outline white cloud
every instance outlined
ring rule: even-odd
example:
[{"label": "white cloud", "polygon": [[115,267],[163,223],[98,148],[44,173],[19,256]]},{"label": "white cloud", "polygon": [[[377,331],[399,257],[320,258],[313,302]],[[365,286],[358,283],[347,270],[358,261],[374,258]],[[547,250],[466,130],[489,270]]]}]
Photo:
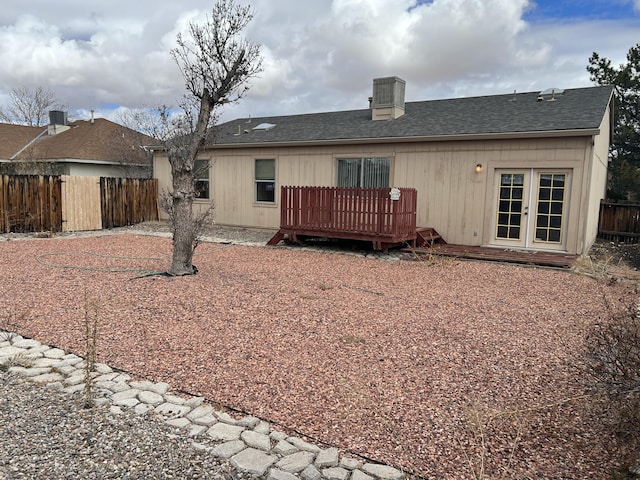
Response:
[{"label": "white cloud", "polygon": [[[585,68],[590,54],[595,51],[617,63],[624,61],[627,50],[636,43],[640,22],[637,14],[617,21],[546,23],[527,24],[522,18],[531,3],[526,0],[435,0],[418,4],[413,0],[331,0],[304,2],[297,0],[252,0],[256,16],[245,32],[250,40],[262,44],[264,72],[254,80],[248,96],[236,105],[227,106],[222,117],[295,113],[366,107],[373,77],[397,75],[407,80],[407,98],[411,100],[541,89],[549,86],[572,87],[590,84]],[[149,0],[96,2],[32,0],[27,14],[22,2],[11,0],[0,11],[0,104],[13,87],[41,85],[53,89],[72,109],[94,109],[105,115],[116,106],[135,107],[141,105],[174,104],[184,91],[183,80],[168,52],[175,46],[176,33],[185,31],[189,21],[200,18],[213,6],[210,0],[189,0],[156,3]],[[633,0],[636,9],[640,9],[640,0]],[[630,13],[632,0],[625,0]]]}]

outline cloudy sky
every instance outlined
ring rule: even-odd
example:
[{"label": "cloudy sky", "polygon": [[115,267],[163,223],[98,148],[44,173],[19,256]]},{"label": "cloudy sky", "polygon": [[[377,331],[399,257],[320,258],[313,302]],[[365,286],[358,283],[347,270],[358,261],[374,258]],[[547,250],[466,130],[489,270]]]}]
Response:
[{"label": "cloudy sky", "polygon": [[[624,61],[628,49],[640,42],[640,0],[250,0],[256,16],[245,32],[250,40],[261,45],[264,69],[260,77],[253,80],[250,92],[239,104],[226,106],[221,119],[240,117],[366,108],[373,78],[396,75],[406,80],[407,101],[541,90],[550,87],[568,88],[591,85],[585,67],[593,50],[619,64]],[[116,120],[118,109],[176,103],[184,91],[182,78],[168,51],[175,46],[176,34],[211,10],[214,0],[183,0],[179,1],[135,0],[88,1],[84,0],[4,0],[0,17],[0,105],[6,104],[12,88],[41,86],[50,89],[70,108],[70,118],[84,118],[92,108],[97,115]]]}]

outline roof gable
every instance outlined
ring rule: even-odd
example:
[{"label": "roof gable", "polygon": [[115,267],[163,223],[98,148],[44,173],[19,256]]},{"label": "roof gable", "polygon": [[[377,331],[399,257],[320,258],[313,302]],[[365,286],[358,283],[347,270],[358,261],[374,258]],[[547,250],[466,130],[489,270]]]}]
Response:
[{"label": "roof gable", "polygon": [[[405,103],[405,114],[397,119],[385,121],[372,121],[370,109],[234,120],[217,126],[207,144],[232,145],[309,142],[354,141],[390,141],[484,135],[526,134],[536,132],[563,133],[598,130],[612,97],[613,86],[568,89],[560,96],[538,100],[539,92],[412,102]],[[275,124],[274,128],[254,130],[255,126],[266,123]]]},{"label": "roof gable", "polygon": [[54,135],[47,135],[47,127],[26,127],[18,125],[0,124],[0,158],[9,159],[18,153],[15,159],[25,161],[67,161],[80,160],[90,162],[146,165],[150,165],[150,155],[140,147],[154,143],[153,139],[136,131],[105,119],[100,118],[92,121],[82,120],[68,123],[69,128]]}]

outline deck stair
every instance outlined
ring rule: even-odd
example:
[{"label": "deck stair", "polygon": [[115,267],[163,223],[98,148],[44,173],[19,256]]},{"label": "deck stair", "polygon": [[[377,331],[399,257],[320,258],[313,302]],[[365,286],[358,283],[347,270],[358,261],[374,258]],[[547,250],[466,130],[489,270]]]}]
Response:
[{"label": "deck stair", "polygon": [[447,243],[442,237],[434,228],[430,227],[416,227],[416,233],[415,248],[431,248],[434,244],[438,244],[442,245]]}]

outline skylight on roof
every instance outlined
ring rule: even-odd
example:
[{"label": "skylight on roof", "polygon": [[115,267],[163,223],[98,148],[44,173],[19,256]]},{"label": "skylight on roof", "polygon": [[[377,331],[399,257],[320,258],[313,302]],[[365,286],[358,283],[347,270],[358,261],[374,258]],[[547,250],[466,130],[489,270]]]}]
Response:
[{"label": "skylight on roof", "polygon": [[275,126],[276,128],[276,124],[266,123],[262,123],[252,128],[254,129],[251,130],[258,131],[265,131],[273,129]]},{"label": "skylight on roof", "polygon": [[547,88],[539,93],[537,99],[539,101],[545,100],[550,101],[555,101],[557,97],[563,95],[565,90],[561,88]]},{"label": "skylight on roof", "polygon": [[560,88],[547,88],[539,93],[539,95],[544,96],[558,95],[562,95],[564,93],[564,89]]}]

